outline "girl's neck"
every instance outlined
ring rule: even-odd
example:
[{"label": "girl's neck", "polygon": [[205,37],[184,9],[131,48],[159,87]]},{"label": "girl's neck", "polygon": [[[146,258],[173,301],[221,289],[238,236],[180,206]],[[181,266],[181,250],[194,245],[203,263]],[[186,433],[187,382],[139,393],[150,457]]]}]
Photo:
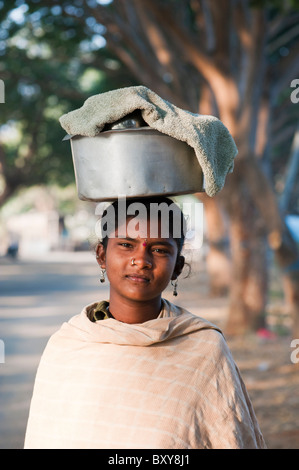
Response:
[{"label": "girl's neck", "polygon": [[117,320],[128,324],[143,323],[150,320],[157,318],[161,310],[162,305],[161,296],[158,297],[150,301],[139,301],[131,301],[127,299],[119,299],[111,295],[109,303],[109,310],[113,317]]}]

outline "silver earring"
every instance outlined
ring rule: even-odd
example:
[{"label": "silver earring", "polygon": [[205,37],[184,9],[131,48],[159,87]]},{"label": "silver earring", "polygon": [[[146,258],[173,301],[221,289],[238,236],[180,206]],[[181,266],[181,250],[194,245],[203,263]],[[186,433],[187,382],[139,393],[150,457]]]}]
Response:
[{"label": "silver earring", "polygon": [[176,278],[174,281],[171,281],[171,285],[173,286],[173,296],[177,296],[178,295],[177,290],[177,286],[178,282]]},{"label": "silver earring", "polygon": [[101,271],[100,279],[99,279],[101,283],[104,283],[105,281],[105,274],[106,270],[102,268]]}]

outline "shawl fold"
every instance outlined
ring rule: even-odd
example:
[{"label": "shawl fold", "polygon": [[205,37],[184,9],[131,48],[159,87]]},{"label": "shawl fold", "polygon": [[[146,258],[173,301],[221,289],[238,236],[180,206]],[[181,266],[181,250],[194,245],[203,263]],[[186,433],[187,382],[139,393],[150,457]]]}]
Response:
[{"label": "shawl fold", "polygon": [[84,308],[82,312],[69,320],[50,339],[42,356],[36,378],[25,439],[25,448],[147,449],[261,448],[265,446],[247,391],[222,334],[216,326],[163,299],[163,308],[158,318],[141,324],[124,324],[112,318],[93,322],[88,319],[88,311],[97,304],[92,304]]}]

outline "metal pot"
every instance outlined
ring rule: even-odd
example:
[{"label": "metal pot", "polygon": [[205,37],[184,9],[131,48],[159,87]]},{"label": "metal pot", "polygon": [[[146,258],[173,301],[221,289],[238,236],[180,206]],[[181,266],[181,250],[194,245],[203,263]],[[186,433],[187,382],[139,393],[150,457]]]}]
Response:
[{"label": "metal pot", "polygon": [[121,196],[129,197],[159,195],[178,195],[203,191],[203,174],[193,148],[185,143],[157,131],[149,127],[139,127],[105,131],[94,137],[72,136],[66,136],[70,139],[79,199],[90,201],[105,201],[114,200]]}]

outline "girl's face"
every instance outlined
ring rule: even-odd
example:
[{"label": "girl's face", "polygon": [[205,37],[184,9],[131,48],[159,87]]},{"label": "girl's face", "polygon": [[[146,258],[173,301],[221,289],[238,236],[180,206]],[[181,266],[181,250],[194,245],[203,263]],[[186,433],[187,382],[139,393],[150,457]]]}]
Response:
[{"label": "girl's face", "polygon": [[[98,247],[98,261],[102,268],[105,268],[107,276],[110,282],[110,299],[114,296],[132,301],[145,302],[159,298],[171,280],[176,279],[183,267],[184,263],[184,256],[178,256],[178,247],[176,241],[172,238],[151,238],[148,225],[146,223],[144,232],[140,231],[141,235],[136,238],[129,238],[127,235],[127,225],[130,219],[124,225],[119,227],[109,239],[106,250],[106,252],[101,244]],[[158,232],[153,232],[159,234],[160,223],[157,220],[158,228]]]}]

